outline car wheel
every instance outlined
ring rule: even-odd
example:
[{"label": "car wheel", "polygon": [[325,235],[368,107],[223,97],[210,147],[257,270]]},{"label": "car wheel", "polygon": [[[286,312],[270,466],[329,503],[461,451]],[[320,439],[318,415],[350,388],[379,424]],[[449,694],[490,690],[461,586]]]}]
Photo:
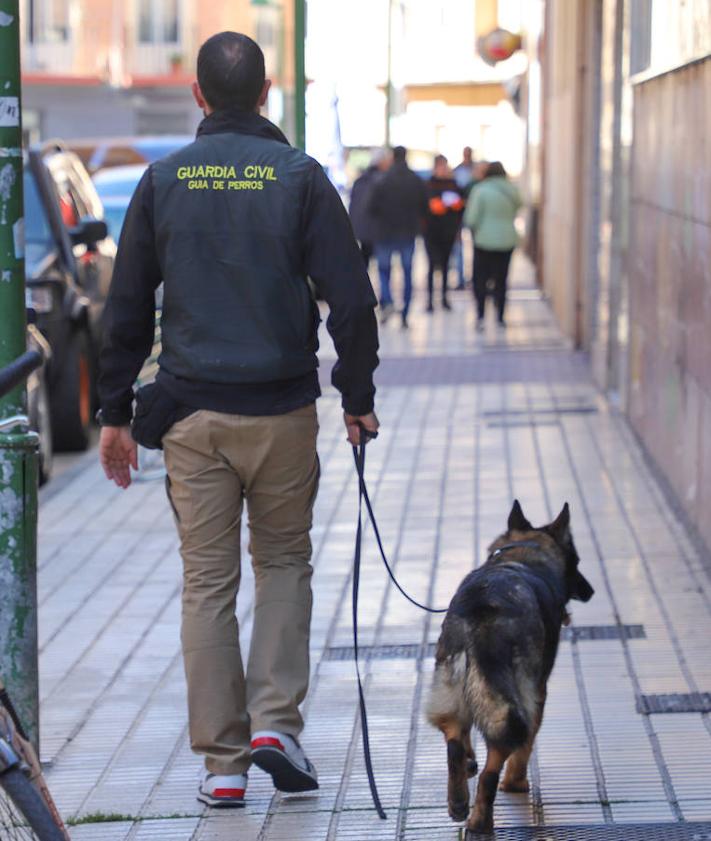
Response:
[{"label": "car wheel", "polygon": [[93,368],[88,335],[86,331],[76,331],[70,336],[64,357],[62,369],[59,373],[51,399],[53,439],[55,449],[59,451],[83,451],[88,447],[92,420]]}]

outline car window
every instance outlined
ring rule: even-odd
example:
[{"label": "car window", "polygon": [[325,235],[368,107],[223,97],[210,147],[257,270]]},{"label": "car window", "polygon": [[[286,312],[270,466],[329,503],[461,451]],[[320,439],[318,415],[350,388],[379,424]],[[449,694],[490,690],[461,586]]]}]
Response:
[{"label": "car window", "polygon": [[28,262],[36,262],[55,248],[54,239],[44,205],[41,200],[34,177],[27,166],[24,170],[23,184],[24,188],[25,236]]}]

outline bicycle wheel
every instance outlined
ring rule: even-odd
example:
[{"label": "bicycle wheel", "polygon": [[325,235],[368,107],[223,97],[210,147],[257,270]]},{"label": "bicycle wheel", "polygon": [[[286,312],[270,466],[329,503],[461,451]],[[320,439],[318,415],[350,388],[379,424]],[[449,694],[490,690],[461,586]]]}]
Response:
[{"label": "bicycle wheel", "polygon": [[65,841],[65,836],[55,822],[44,800],[36,788],[19,768],[12,768],[0,775],[0,785],[4,790],[6,797],[0,792],[0,836],[3,840],[12,841]]}]

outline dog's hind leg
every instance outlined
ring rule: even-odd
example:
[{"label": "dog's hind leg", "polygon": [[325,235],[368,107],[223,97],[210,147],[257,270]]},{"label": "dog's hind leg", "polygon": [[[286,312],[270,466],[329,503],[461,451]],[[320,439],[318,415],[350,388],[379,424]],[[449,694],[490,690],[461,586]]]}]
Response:
[{"label": "dog's hind leg", "polygon": [[472,833],[491,833],[493,829],[493,806],[497,791],[500,774],[503,767],[511,752],[509,748],[487,742],[487,758],[485,767],[479,777],[475,802],[467,823],[467,830]]},{"label": "dog's hind leg", "polygon": [[531,734],[525,744],[514,752],[507,761],[504,777],[500,789],[507,792],[516,792],[523,793],[528,792],[530,788],[527,777],[528,765],[536,736],[542,722],[543,712],[546,696],[545,687],[537,704],[536,715],[533,725]]},{"label": "dog's hind leg", "polygon": [[532,750],[535,736],[532,736],[525,745],[518,749],[511,755],[506,764],[506,768],[503,780],[500,787],[502,791],[520,793],[524,793],[528,792],[530,787],[527,777],[528,764]]},{"label": "dog's hind leg", "polygon": [[478,765],[471,738],[471,728],[467,728],[463,733],[462,738],[467,758],[467,776],[470,778],[476,776],[478,769]]},{"label": "dog's hind leg", "polygon": [[454,719],[439,721],[438,725],[444,736],[447,748],[448,776],[448,809],[450,817],[456,821],[462,821],[466,819],[469,808],[469,792],[467,782],[467,754],[464,739],[464,729],[459,722]]}]

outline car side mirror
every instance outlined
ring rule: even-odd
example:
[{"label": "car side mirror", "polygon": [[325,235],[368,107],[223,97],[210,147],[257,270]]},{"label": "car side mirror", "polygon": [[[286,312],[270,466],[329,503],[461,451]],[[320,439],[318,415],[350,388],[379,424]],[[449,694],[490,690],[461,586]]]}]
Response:
[{"label": "car side mirror", "polygon": [[77,245],[81,244],[86,245],[90,249],[94,247],[96,243],[104,239],[108,236],[108,228],[105,221],[89,217],[81,220],[78,225],[68,230],[73,244]]}]

